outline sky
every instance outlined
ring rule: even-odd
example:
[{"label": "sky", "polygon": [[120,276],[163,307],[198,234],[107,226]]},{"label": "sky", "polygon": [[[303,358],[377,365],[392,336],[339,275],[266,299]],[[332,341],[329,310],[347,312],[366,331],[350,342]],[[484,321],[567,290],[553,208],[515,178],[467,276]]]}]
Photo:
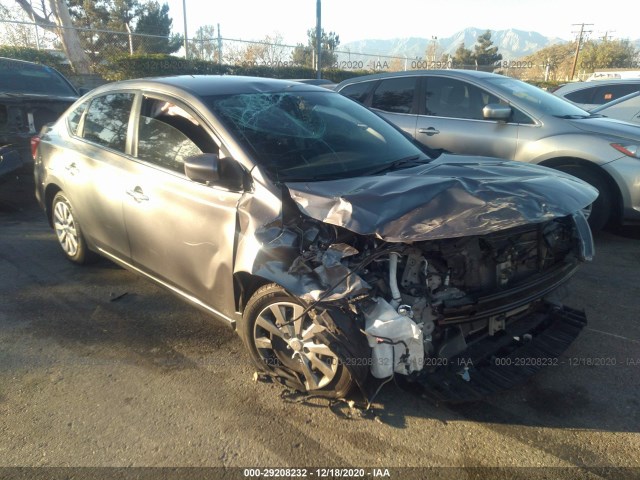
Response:
[{"label": "sky", "polygon": [[[637,16],[638,10],[630,0],[610,0],[595,2],[567,0],[396,0],[381,2],[366,0],[322,0],[322,25],[325,31],[334,31],[339,35],[341,44],[364,39],[384,39],[414,37],[430,38],[434,36],[442,38],[447,37],[467,27],[496,30],[511,28],[537,32],[550,37],[557,37],[567,40],[574,39],[580,27],[571,24],[594,24],[584,28],[594,32],[590,36],[635,39],[640,38]],[[248,40],[261,40],[278,32],[287,44],[306,43],[306,31],[315,25],[316,0],[186,0],[187,32],[190,38],[198,27],[207,24],[220,25],[221,37]],[[175,32],[183,33],[183,0],[159,0],[169,4]]]}]

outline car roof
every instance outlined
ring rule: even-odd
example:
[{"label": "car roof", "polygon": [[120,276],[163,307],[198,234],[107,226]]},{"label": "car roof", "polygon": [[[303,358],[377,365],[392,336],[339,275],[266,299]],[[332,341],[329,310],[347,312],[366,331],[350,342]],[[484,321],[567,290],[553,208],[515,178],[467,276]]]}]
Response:
[{"label": "car roof", "polygon": [[9,62],[18,64],[31,65],[39,67],[47,67],[47,65],[42,64],[34,62],[6,57],[1,57],[0,55],[0,61],[5,62]]},{"label": "car roof", "polygon": [[583,82],[574,82],[565,84],[553,91],[554,94],[567,93],[589,88],[603,86],[619,85],[624,84],[640,84],[640,79],[610,79],[606,80],[595,80]]},{"label": "car roof", "polygon": [[213,95],[218,95],[252,93],[264,93],[288,91],[316,91],[327,92],[327,89],[294,81],[268,78],[225,75],[183,75],[179,76],[154,77],[120,81],[108,84],[93,91],[98,92],[129,88],[138,89],[145,89],[161,87],[173,87],[188,91],[198,97]]},{"label": "car roof", "polygon": [[479,79],[502,77],[502,75],[487,72],[472,70],[450,69],[444,70],[411,70],[395,72],[390,72],[374,74],[350,78],[341,82],[337,85],[336,90],[339,90],[346,85],[368,81],[398,77],[417,76],[429,75],[438,76],[447,76],[464,79],[468,79],[472,78]]}]

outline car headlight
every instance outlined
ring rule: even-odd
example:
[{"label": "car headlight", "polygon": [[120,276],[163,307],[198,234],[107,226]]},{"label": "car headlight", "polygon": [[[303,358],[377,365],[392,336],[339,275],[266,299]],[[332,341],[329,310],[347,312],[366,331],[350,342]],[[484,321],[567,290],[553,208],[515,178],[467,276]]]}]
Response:
[{"label": "car headlight", "polygon": [[640,159],[640,146],[636,144],[630,144],[610,143],[612,147],[625,155],[636,158]]}]

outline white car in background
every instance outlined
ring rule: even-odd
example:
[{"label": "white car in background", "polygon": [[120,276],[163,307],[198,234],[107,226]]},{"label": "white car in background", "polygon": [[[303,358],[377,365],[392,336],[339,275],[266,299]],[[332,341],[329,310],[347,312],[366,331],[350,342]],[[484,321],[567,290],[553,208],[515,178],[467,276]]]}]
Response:
[{"label": "white car in background", "polygon": [[551,93],[562,98],[582,108],[590,111],[599,106],[640,90],[640,78],[636,79],[619,79],[599,80],[569,83],[561,86]]},{"label": "white car in background", "polygon": [[640,91],[638,91],[607,103],[593,109],[590,113],[600,114],[615,119],[633,123],[640,125]]}]

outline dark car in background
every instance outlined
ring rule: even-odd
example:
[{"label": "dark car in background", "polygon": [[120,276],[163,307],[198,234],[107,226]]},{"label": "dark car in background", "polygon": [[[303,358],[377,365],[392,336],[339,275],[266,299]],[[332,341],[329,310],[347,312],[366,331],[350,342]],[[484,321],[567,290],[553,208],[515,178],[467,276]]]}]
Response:
[{"label": "dark car in background", "polygon": [[640,127],[588,112],[537,87],[513,78],[485,72],[466,70],[425,70],[377,74],[344,80],[335,90],[373,109],[421,143],[433,149],[441,149],[457,154],[489,156],[547,166],[574,175],[597,188],[599,196],[587,212],[592,230],[598,230],[610,221],[640,222]]},{"label": "dark car in background", "polygon": [[46,124],[55,121],[80,95],[73,85],[58,71],[48,66],[25,61],[0,57],[0,177],[32,163],[32,153],[30,147],[30,139]]},{"label": "dark car in background", "polygon": [[[593,253],[591,234],[581,210],[596,198],[596,190],[574,177],[544,167],[482,157],[442,155],[431,159],[394,126],[357,103],[327,89],[291,81],[231,76],[188,76],[124,81],[100,87],[74,104],[60,120],[34,140],[36,195],[67,258],[81,265],[97,253],[157,283],[236,328],[256,366],[286,384],[309,393],[342,397],[356,384],[371,399],[371,385],[401,376],[440,400],[472,400],[519,383],[570,345],[587,321],[583,313],[561,306],[560,288]],[[501,358],[529,358],[523,369]]]}]

